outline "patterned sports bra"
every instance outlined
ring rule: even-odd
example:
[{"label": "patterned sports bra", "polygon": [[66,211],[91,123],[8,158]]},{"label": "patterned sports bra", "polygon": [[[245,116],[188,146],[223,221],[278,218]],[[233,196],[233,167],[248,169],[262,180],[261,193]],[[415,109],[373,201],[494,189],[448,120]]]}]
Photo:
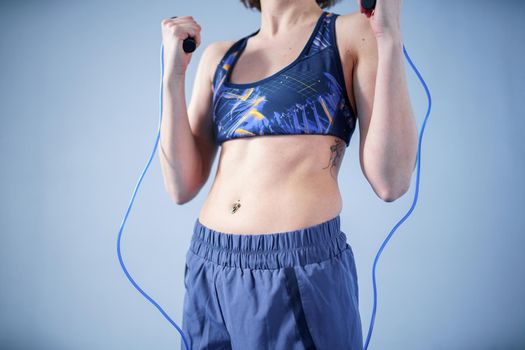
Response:
[{"label": "patterned sports bra", "polygon": [[316,23],[315,27],[307,43],[296,60],[274,74],[256,82],[240,84],[232,83],[229,79],[234,66],[245,47],[248,39],[258,33],[260,29],[249,35],[240,39],[230,47],[218,65],[213,78],[213,128],[215,141],[219,146],[225,141],[238,138],[273,135],[312,134],[320,134],[337,136],[345,142],[348,148],[356,123],[356,116],[348,99],[340,56],[336,45],[335,18],[340,15],[331,12],[323,11]]}]

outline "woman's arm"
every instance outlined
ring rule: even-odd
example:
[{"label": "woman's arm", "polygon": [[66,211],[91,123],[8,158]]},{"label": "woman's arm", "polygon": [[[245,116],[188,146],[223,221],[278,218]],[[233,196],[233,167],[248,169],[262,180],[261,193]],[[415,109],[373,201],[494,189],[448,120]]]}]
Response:
[{"label": "woman's arm", "polygon": [[359,28],[358,45],[354,51],[356,55],[356,65],[354,71],[353,86],[358,114],[360,129],[360,162],[363,173],[379,197],[388,202],[394,201],[408,191],[417,156],[417,129],[411,106],[405,75],[404,62],[401,34],[397,29],[386,31],[376,38],[368,19],[360,13],[357,27]]},{"label": "woman's arm", "polygon": [[218,148],[213,141],[212,120],[212,106],[211,69],[218,64],[215,60],[217,44],[210,44],[204,51],[201,56],[196,75],[189,110],[187,109],[185,95],[185,73],[179,74],[170,71],[163,79],[163,110],[159,156],[166,190],[177,204],[184,204],[196,196],[207,180]]}]

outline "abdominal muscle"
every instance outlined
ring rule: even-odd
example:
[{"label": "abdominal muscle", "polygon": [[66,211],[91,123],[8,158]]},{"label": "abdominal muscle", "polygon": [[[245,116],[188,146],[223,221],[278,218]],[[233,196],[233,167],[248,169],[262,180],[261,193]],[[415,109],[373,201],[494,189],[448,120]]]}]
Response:
[{"label": "abdominal muscle", "polygon": [[247,137],[225,141],[222,145],[216,176],[199,215],[201,224],[211,229],[225,233],[238,234],[264,234],[291,231],[315,225],[331,219],[338,215],[342,208],[342,200],[338,186],[337,177],[346,146],[342,139],[329,135],[314,135],[274,135]]}]

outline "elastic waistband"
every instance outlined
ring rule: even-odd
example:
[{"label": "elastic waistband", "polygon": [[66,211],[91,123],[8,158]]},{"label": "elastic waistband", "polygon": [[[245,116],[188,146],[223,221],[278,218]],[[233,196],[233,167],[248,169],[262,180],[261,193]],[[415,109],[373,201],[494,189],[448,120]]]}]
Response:
[{"label": "elastic waistband", "polygon": [[329,259],[347,248],[347,236],[340,228],[340,215],[324,222],[305,228],[289,231],[264,234],[234,234],[217,231],[203,225],[197,217],[195,224],[189,251],[196,255],[220,265],[253,269],[273,269],[314,263]]}]

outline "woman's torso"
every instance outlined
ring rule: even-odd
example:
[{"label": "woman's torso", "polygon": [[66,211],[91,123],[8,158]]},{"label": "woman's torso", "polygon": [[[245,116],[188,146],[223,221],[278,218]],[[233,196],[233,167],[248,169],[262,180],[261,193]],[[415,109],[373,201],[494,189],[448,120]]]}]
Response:
[{"label": "woman's torso", "polygon": [[[266,135],[225,140],[222,146],[217,171],[209,193],[199,214],[199,221],[205,226],[221,232],[243,234],[260,234],[290,231],[314,225],[328,220],[336,216],[341,212],[343,203],[337,180],[339,171],[347,146],[342,138],[332,135],[321,135],[317,134],[303,135]],[[272,41],[266,48],[271,47],[272,57],[265,60],[265,43],[253,43],[261,49],[253,49],[253,55],[245,51],[235,65],[235,73],[230,82],[255,82],[279,76],[268,72],[277,72],[298,57],[308,39],[312,41],[314,34],[311,27],[307,31],[308,35],[305,40],[304,27],[290,37],[298,38],[300,45],[294,44],[294,52],[280,56],[279,53],[287,51],[289,45],[285,42]],[[338,77],[340,84],[345,84],[343,91],[351,89],[351,75],[341,78],[347,73],[341,73]],[[272,61],[271,69],[260,69],[266,61]],[[344,66],[344,71],[351,71],[351,67]],[[343,57],[344,50],[339,50],[339,54]],[[341,47],[341,41],[337,40],[338,46]]]}]

